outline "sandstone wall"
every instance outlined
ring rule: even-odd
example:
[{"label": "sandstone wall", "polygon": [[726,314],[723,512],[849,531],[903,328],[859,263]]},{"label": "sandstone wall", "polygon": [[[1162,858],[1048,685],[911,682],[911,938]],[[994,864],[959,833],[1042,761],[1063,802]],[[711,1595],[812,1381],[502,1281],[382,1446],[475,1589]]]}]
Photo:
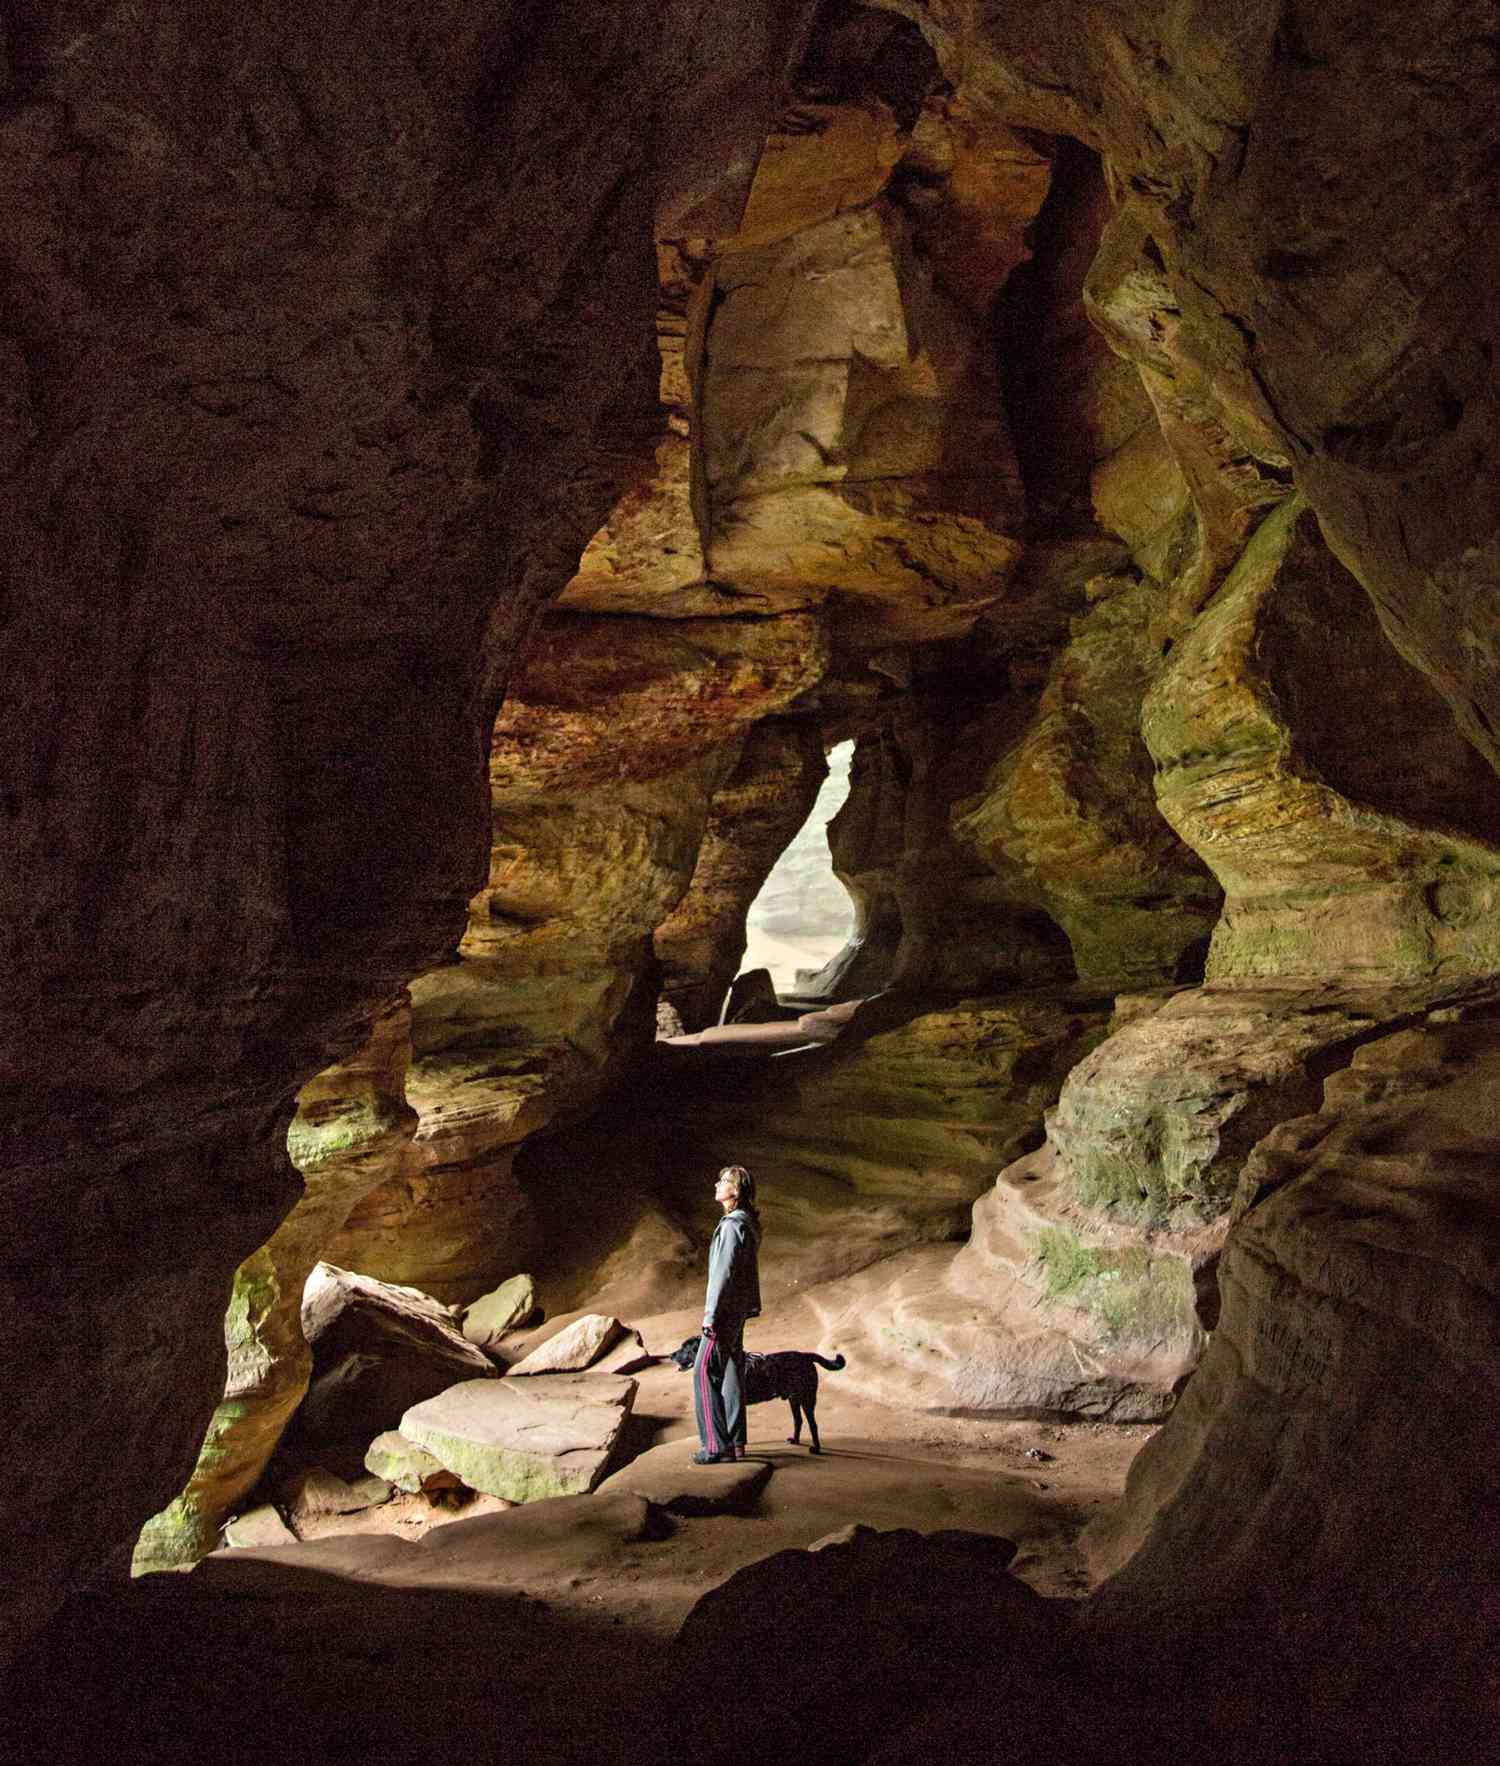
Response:
[{"label": "sandstone wall", "polygon": [[406,1099],[404,1084],[410,1057],[410,1005],[404,1000],[376,1021],[369,1043],[358,1054],[319,1075],[300,1090],[287,1148],[304,1182],[303,1194],[271,1238],[237,1269],[223,1326],[227,1368],[224,1392],[212,1416],[191,1476],[180,1495],[147,1522],[133,1552],[132,1573],[186,1567],[218,1547],[223,1521],[255,1486],[308,1387],[313,1361],[301,1325],[303,1288],[314,1266],[360,1198],[406,1166],[418,1117]]},{"label": "sandstone wall", "polygon": [[[16,684],[4,965],[15,991],[4,1056],[17,1202],[5,1252],[6,1364],[27,1367],[35,1403],[14,1419],[19,1455],[43,1471],[11,1507],[24,1613],[46,1607],[83,1567],[119,1551],[186,1475],[223,1380],[222,1316],[236,1266],[269,1236],[298,1193],[284,1144],[297,1086],[360,1043],[373,1016],[411,975],[449,953],[484,868],[484,747],[516,638],[564,579],[656,431],[652,211],[675,124],[708,102],[717,127],[683,162],[720,167],[763,137],[806,8],[603,5],[581,20],[525,5],[308,9],[260,0],[249,6],[30,9],[6,28],[0,181],[8,191],[0,467],[5,677]],[[707,170],[663,182],[664,195],[713,185]]]},{"label": "sandstone wall", "polygon": [[[5,891],[11,1221],[3,1274],[8,1364],[29,1370],[10,1515],[27,1616],[125,1540],[183,1479],[221,1385],[220,1318],[235,1268],[272,1234],[299,1187],[283,1146],[297,1088],[354,1048],[412,975],[435,970],[416,1036],[435,1158],[488,1207],[505,1194],[510,1127],[595,1095],[655,922],[686,882],[719,767],[703,749],[803,694],[815,627],[858,672],[900,803],[872,819],[869,898],[898,902],[889,971],[951,990],[975,907],[1015,908],[1005,877],[1037,827],[1069,834],[1022,869],[1041,910],[1100,973],[1148,941],[1157,976],[1185,958],[1201,872],[1145,818],[1125,705],[1141,691],[1169,819],[1231,893],[1209,985],[1119,1031],[1064,1094],[1051,1149],[1077,1173],[1088,1086],[1185,1084],[1141,1132],[1148,1177],[1194,1169],[1181,1198],[1220,1209],[1240,1147],[1366,1043],[1493,968],[1491,787],[1371,631],[1353,586],[1486,761],[1500,760],[1496,459],[1493,6],[1197,0],[1150,17],[1121,0],[1022,9],[899,0],[930,41],[952,90],[829,84],[813,114],[787,111],[782,75],[805,47],[808,7],[469,8],[464,6],[126,8],[35,8],[7,26],[0,146],[8,205],[0,453],[5,678],[18,684]],[[1380,1394],[1463,1424],[1403,1252],[1348,1227],[1370,1195],[1330,1211],[1296,1184],[1249,1210],[1227,1261],[1224,1354],[1253,1328],[1292,1342],[1307,1287],[1389,1286],[1388,1336],[1329,1331],[1322,1367],[1270,1359],[1255,1393],[1215,1374],[1162,1447],[1242,1426],[1266,1517],[1292,1511],[1368,1403],[1372,1440],[1418,1498],[1422,1450]],[[1030,251],[1063,134],[1100,153],[1112,210],[1082,297],[1099,331],[1139,375],[1151,422],[1102,358],[1069,383],[1098,428],[1055,472],[1014,434],[1015,400],[1038,383],[992,352],[987,305]],[[709,704],[633,799],[601,738],[564,739],[584,694],[647,717],[655,661],[728,612],[808,622],[775,692],[727,656],[708,647]],[[503,688],[542,604],[577,574],[575,613],[609,613],[609,641],[559,667],[580,702],[515,702],[537,769],[486,794],[483,759]],[[1465,1142],[1430,1223],[1394,1210],[1439,1295],[1472,1298],[1484,1210],[1458,1180],[1485,1148]],[[1376,1467],[1360,1459],[1334,1523],[1249,1528],[1235,1566],[1337,1563],[1381,1518]],[[1326,715],[1319,640],[1346,632],[1352,698],[1379,710],[1377,765]],[[998,801],[948,900],[927,882],[955,853],[947,815],[995,766]],[[1184,1495],[1139,1586],[1221,1536]],[[1272,1050],[1327,1012],[1284,1065],[1251,1071],[1236,1014],[1254,982]],[[597,839],[641,895],[598,901],[574,851]],[[656,531],[678,548],[644,589],[609,599]],[[505,947],[538,1018],[483,994]],[[1421,1551],[1390,1585],[1409,1607],[1442,1590]],[[497,852],[473,948],[451,961],[489,846]],[[688,388],[657,404],[666,311]],[[1012,699],[979,741],[979,680]],[[1117,770],[1131,782],[1120,828],[1099,813]],[[1079,717],[1071,701],[1101,679],[1119,699]],[[1132,569],[1152,585],[1095,595],[1088,582]],[[1350,962],[1379,982],[1376,999],[1338,991]],[[1137,601],[1146,612],[1094,657],[1090,646]],[[1382,1591],[1357,1575],[1338,1585],[1366,1612]],[[443,1228],[440,1263],[478,1268]],[[1173,647],[1152,685],[1147,636]],[[667,617],[646,643],[622,619]],[[1396,1133],[1401,1172],[1429,1169]]]},{"label": "sandstone wall", "polygon": [[1188,1609],[1215,1610],[1217,1625],[1253,1626],[1268,1654],[1295,1661],[1302,1719],[1313,1731],[1358,1733],[1376,1708],[1393,1758],[1421,1758],[1439,1725],[1483,1722],[1491,1676],[1484,1624],[1498,1581],[1490,1521],[1497,1492],[1488,1446],[1500,1325],[1493,1266],[1497,1035],[1493,1000],[1437,1011],[1425,1022],[1368,1044],[1327,1081],[1319,1109],[1281,1124],[1246,1164],[1221,1270],[1222,1322],[1175,1416],[1133,1464],[1123,1508],[1091,1530],[1098,1564],[1118,1570],[1100,1598],[1101,1611],[1174,1630]]},{"label": "sandstone wall", "polygon": [[657,977],[650,936],[689,890],[717,793],[729,782],[753,722],[780,710],[818,681],[827,650],[814,615],[795,613],[750,620],[555,617],[534,648],[497,724],[490,762],[493,839],[489,880],[470,904],[470,922],[456,960],[413,983],[413,1061],[407,1094],[420,1116],[410,1168],[363,1199],[325,1255],[385,1280],[417,1284],[444,1301],[470,1300],[532,1260],[535,1223],[512,1171],[517,1144],[554,1121],[586,1112],[653,1034]]}]

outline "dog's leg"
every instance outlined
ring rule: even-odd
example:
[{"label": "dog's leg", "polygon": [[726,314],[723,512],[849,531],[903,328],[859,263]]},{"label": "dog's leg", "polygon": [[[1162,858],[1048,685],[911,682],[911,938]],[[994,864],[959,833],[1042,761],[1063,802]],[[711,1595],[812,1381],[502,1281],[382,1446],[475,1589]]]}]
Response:
[{"label": "dog's leg", "polygon": [[788,1444],[796,1445],[800,1443],[802,1424],[802,1411],[796,1398],[789,1398],[794,1430],[792,1436],[788,1437]]},{"label": "dog's leg", "polygon": [[810,1446],[809,1450],[811,1454],[821,1454],[821,1449],[818,1431],[815,1418],[814,1400],[810,1397],[806,1402],[806,1414],[810,1437]]}]

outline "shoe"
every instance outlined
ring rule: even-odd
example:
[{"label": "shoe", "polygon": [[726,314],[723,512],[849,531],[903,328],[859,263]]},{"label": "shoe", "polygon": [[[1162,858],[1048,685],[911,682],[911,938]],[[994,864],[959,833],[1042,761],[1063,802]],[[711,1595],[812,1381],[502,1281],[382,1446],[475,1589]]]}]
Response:
[{"label": "shoe", "polygon": [[699,1452],[693,1455],[691,1463],[703,1465],[730,1463],[735,1459],[735,1452],[731,1449],[720,1453]]}]

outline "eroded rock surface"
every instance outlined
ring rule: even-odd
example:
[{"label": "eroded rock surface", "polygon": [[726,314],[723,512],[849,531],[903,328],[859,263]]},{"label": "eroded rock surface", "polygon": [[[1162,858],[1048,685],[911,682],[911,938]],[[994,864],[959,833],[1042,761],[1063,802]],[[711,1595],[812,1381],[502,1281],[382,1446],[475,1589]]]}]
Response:
[{"label": "eroded rock surface", "polygon": [[794,724],[765,719],[751,730],[734,770],[714,794],[689,888],[673,912],[655,930],[652,944],[663,971],[663,995],[680,1013],[681,1028],[691,1032],[717,1022],[727,989],[745,953],[745,915],[778,858],[806,820],[828,770],[817,723]]},{"label": "eroded rock surface", "polygon": [[[147,1521],[134,1548],[134,1572],[189,1565],[215,1547],[224,1517],[255,1487],[291,1418],[303,1401],[315,1367],[303,1316],[307,1285],[325,1246],[362,1195],[405,1167],[417,1118],[402,1093],[409,1057],[409,1007],[405,998],[378,1020],[366,1049],[313,1079],[302,1089],[287,1143],[304,1181],[304,1193],[275,1234],[238,1269],[222,1330],[228,1364],[224,1392],[211,1418],[189,1481],[170,1505]],[[328,1323],[359,1281],[349,1276],[347,1287],[325,1282],[325,1303],[313,1311]],[[350,1341],[343,1355],[369,1345]],[[433,1318],[433,1332],[452,1323]]]},{"label": "eroded rock surface", "polygon": [[1498,961],[1489,908],[1500,884],[1500,787],[1492,770],[1459,732],[1436,693],[1401,660],[1379,629],[1366,597],[1323,544],[1312,514],[1296,499],[1266,518],[1224,584],[1175,651],[1144,707],[1143,730],[1155,760],[1161,812],[1214,869],[1228,895],[1209,958],[1212,977],[1330,975],[1401,979],[1428,973],[1490,972]]},{"label": "eroded rock surface", "polygon": [[[1068,1291],[1101,1312],[1122,1212],[1213,1215],[1250,1147],[1335,1066],[1323,1117],[1365,1068],[1426,1072],[1429,1044],[1370,1040],[1494,970],[1494,786],[1465,748],[1500,759],[1496,488],[1493,8],[1211,1],[1153,16],[1104,0],[1023,9],[898,0],[929,34],[947,89],[889,17],[839,16],[809,54],[819,93],[793,112],[778,90],[807,8],[596,7],[587,19],[385,1],[355,18],[260,5],[188,24],[147,4],[19,16],[5,37],[0,158],[12,190],[0,427],[6,674],[20,689],[12,833],[8,1180],[23,1199],[6,1238],[7,1360],[34,1378],[11,1513],[30,1616],[179,1485],[222,1384],[215,1352],[225,1295],[298,1195],[283,1145],[297,1087],[362,1045],[373,1020],[416,973],[418,1156],[342,1239],[466,1298],[512,1267],[539,1223],[512,1171],[515,1146],[595,1105],[651,1030],[650,933],[688,884],[706,818],[757,719],[793,714],[863,736],[862,941],[827,990],[932,989],[912,1024],[1019,982],[1186,980],[1209,905],[1191,848],[1229,892],[1205,987],[1119,1029],[1058,1106],[1050,1158],[1113,1216],[1054,1249],[1093,1260]],[[1337,1725],[1399,1685],[1387,1748],[1422,1742],[1426,1689],[1481,1675],[1454,1591],[1482,1557],[1486,1326],[1484,1086],[1455,1082],[1320,1153],[1291,1127],[1270,1144],[1311,1163],[1248,1208],[1225,1256],[1225,1322],[1173,1425],[1209,1502],[1161,1477],[1167,1507],[1120,1601],[1161,1602],[1185,1561],[1300,1598],[1267,1608],[1306,1714],[1286,1745],[1339,1758]],[[838,1217],[858,1257],[951,1230],[1061,1075],[1066,1034],[1043,1024],[1039,1079],[1015,1033],[993,1087],[970,1049],[903,1091],[923,1042],[875,1035],[813,1056],[756,1156],[811,1155],[779,1199],[800,1231]],[[642,1188],[574,1268],[690,1269],[684,1218]],[[1062,1706],[1063,1749],[1130,1726],[1096,1685],[1072,1707],[1017,1680],[1005,1736],[1049,1740],[1026,1713]],[[1001,1272],[1028,1205],[996,1190],[972,1248]],[[1112,205],[1085,289],[1063,187]],[[989,329],[1034,251],[1042,348],[1014,363],[1026,303]],[[1172,843],[1150,819],[1133,716],[1141,695]],[[568,578],[574,597],[520,674],[520,638]],[[943,1715],[940,1739],[988,1743],[995,1705]],[[1033,430],[1041,363],[1057,363],[1063,418]],[[487,840],[482,754],[512,675],[492,789]],[[1463,1471],[1435,1465],[1411,1418],[1440,1422]],[[1184,1732],[1233,1754],[1205,1694]],[[1416,1612],[1429,1641],[1403,1657],[1390,1616]],[[494,860],[463,952],[454,949],[489,846]],[[1340,1633],[1291,1619],[1337,1597]],[[292,1283],[231,1302],[269,1317]],[[1370,1553],[1415,1513],[1413,1550]],[[1085,309],[1118,358],[1078,342]]]},{"label": "eroded rock surface", "polygon": [[1321,1109],[1283,1124],[1248,1159],[1220,1272],[1224,1316],[1175,1416],[1133,1465],[1124,1508],[1093,1533],[1100,1562],[1120,1569],[1099,1602],[1116,1613],[1211,1601],[1252,1617],[1274,1637],[1302,1639],[1310,1725],[1359,1730],[1363,1701],[1373,1700],[1392,1724],[1392,1756],[1419,1758],[1435,1687],[1450,1689],[1442,1722],[1476,1718],[1489,1671],[1474,1616],[1495,1589],[1495,1548],[1485,1519],[1496,1499],[1493,1459],[1483,1442],[1493,1408],[1499,1318],[1494,1281],[1496,1121],[1492,1104],[1500,1045],[1493,1006],[1437,1011],[1430,1020],[1365,1045],[1326,1085]]}]

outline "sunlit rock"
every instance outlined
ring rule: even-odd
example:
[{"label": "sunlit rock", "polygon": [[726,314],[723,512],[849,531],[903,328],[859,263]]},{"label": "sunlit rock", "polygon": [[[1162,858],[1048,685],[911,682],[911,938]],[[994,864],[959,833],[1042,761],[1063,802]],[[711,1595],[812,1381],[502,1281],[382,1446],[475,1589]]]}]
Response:
[{"label": "sunlit rock", "polygon": [[1172,653],[1143,710],[1143,732],[1156,764],[1161,812],[1218,876],[1227,898],[1208,961],[1211,978],[1336,976],[1392,980],[1493,970],[1500,962],[1490,909],[1500,890],[1500,785],[1429,686],[1398,656],[1381,631],[1365,595],[1322,543],[1314,517],[1296,499],[1266,519],[1225,584]]},{"label": "sunlit rock", "polygon": [[1108,1001],[1040,991],[964,1001],[926,1011],[896,995],[864,1003],[834,1043],[726,1079],[702,1061],[709,1051],[685,1049],[654,1083],[656,1108],[635,1118],[649,1156],[698,1200],[702,1173],[734,1159],[755,1172],[766,1207],[765,1284],[775,1291],[847,1273],[914,1244],[946,1240],[966,1230],[971,1207],[1002,1166],[1040,1140],[1042,1115],[1067,1073],[1104,1031]]},{"label": "sunlit rock", "polygon": [[629,1465],[607,1477],[600,1486],[601,1495],[617,1490],[635,1493],[667,1513],[687,1516],[752,1512],[773,1472],[772,1464],[764,1459],[701,1466],[693,1464],[688,1443],[669,1442],[638,1455]]},{"label": "sunlit rock", "polygon": [[400,1434],[429,1452],[468,1487],[519,1502],[589,1492],[598,1483],[638,1389],[634,1380],[605,1375],[558,1373],[547,1379],[464,1382],[408,1411],[401,1421]]},{"label": "sunlit rock", "polygon": [[600,1314],[588,1314],[556,1333],[510,1368],[511,1377],[583,1371],[616,1344],[625,1329],[618,1318]]},{"label": "sunlit rock", "polygon": [[962,631],[1012,572],[1019,554],[1020,487],[984,348],[971,320],[938,288],[911,246],[909,224],[897,210],[879,207],[850,211],[775,245],[728,254],[716,266],[717,307],[707,335],[702,399],[706,483],[710,509],[709,570],[714,577],[753,589],[760,584],[837,587],[831,609],[835,642],[863,650]]},{"label": "sunlit rock", "polygon": [[[421,1119],[404,1177],[366,1197],[327,1253],[390,1280],[412,1282],[445,1300],[468,1301],[530,1255],[537,1226],[512,1170],[517,1146],[560,1116],[591,1107],[651,1033],[650,935],[689,887],[714,794],[730,774],[752,722],[778,712],[819,680],[827,651],[817,619],[800,614],[746,621],[559,618],[544,636],[496,727],[490,762],[492,842],[488,880],[471,904],[469,927],[456,960],[413,983],[413,1064],[407,1092]],[[635,732],[627,751],[617,744],[622,729]]]},{"label": "sunlit rock", "polygon": [[396,1489],[411,1494],[448,1485],[454,1476],[436,1457],[408,1439],[396,1429],[380,1433],[365,1452],[364,1463],[369,1473],[385,1481]]},{"label": "sunlit rock", "polygon": [[530,1275],[522,1274],[511,1278],[464,1309],[462,1316],[462,1329],[467,1340],[488,1349],[501,1336],[525,1323],[536,1311],[534,1284]]},{"label": "sunlit rock", "polygon": [[229,1364],[224,1392],[208,1426],[191,1479],[173,1502],[146,1523],[134,1548],[133,1572],[183,1567],[214,1548],[225,1514],[254,1487],[308,1388],[314,1364],[301,1322],[305,1286],[327,1243],[361,1197],[404,1167],[417,1119],[402,1095],[409,1054],[410,1008],[404,999],[380,1018],[365,1050],[304,1085],[287,1142],[305,1182],[304,1194],[270,1240],[238,1269],[222,1329]]},{"label": "sunlit rock", "polygon": [[314,1354],[314,1375],[295,1425],[299,1444],[361,1442],[393,1426],[408,1407],[460,1380],[495,1376],[492,1361],[460,1332],[455,1313],[419,1290],[392,1285],[321,1262],[310,1275],[302,1302],[302,1330]]}]

